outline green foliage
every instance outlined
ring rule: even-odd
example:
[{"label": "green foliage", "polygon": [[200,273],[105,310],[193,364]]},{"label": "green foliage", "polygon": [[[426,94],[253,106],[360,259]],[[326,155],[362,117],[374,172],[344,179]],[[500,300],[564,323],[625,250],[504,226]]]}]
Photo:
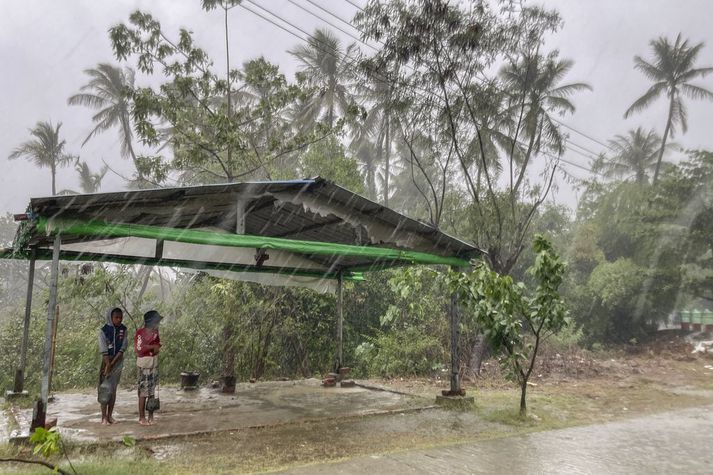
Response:
[{"label": "green foliage", "polygon": [[[681,165],[664,176],[660,184],[661,191],[660,206],[670,210],[665,220],[670,225],[680,230],[680,246],[682,250],[682,287],[690,298],[710,299],[713,295],[713,248],[710,237],[713,230],[713,152],[699,150],[688,152],[689,160],[684,161]],[[666,196],[674,196],[675,200],[672,206],[662,199]]]},{"label": "green foliage", "polygon": [[655,171],[657,159],[662,145],[661,137],[653,130],[645,131],[640,127],[635,130],[630,130],[627,136],[617,135],[614,140],[609,140],[609,147],[614,153],[614,157],[609,157],[604,154],[598,157],[593,164],[593,171],[603,173],[607,178],[618,177],[627,180],[633,178],[636,183],[641,184],[647,183],[650,172]]},{"label": "green foliage", "polygon": [[526,395],[527,383],[534,367],[540,343],[544,339],[559,332],[569,324],[568,310],[559,293],[566,267],[547,239],[538,235],[534,239],[535,262],[529,270],[537,285],[534,291],[528,292],[524,284],[514,282],[511,276],[501,275],[481,264],[469,274],[451,271],[446,278],[452,292],[458,294],[461,302],[472,312],[472,316],[482,328],[495,349],[502,350],[504,354],[500,361],[508,377],[518,383],[521,389],[520,413],[524,415],[526,411]]},{"label": "green foliage", "polygon": [[354,114],[354,103],[349,83],[354,73],[353,59],[356,48],[356,44],[351,44],[343,51],[338,37],[328,29],[317,29],[309,37],[305,46],[301,44],[288,51],[298,60],[300,67],[299,78],[308,89],[298,107],[296,116],[302,128],[321,121],[329,128],[333,128],[338,117],[343,118]]},{"label": "green foliage", "polygon": [[[388,2],[370,2],[354,19],[366,37],[385,45],[362,64],[367,78],[376,85],[386,74],[393,87],[388,90],[388,102],[393,105],[388,118],[402,125],[399,140],[400,173],[395,174],[393,203],[439,227],[452,220],[447,215],[452,209],[453,188],[467,198],[472,242],[477,242],[487,251],[486,258],[497,272],[512,273],[528,239],[533,217],[546,200],[556,168],[545,162],[549,154],[562,154],[564,137],[552,115],[573,112],[572,94],[590,88],[584,83],[561,84],[574,63],[558,57],[558,52],[540,53],[545,37],[558,30],[561,21],[557,12],[530,5],[514,8],[513,2],[504,2],[502,11],[494,4],[482,2],[475,8],[443,0],[413,1],[395,0]],[[545,170],[543,183],[531,182],[525,178],[536,162]],[[486,77],[499,64],[507,64],[497,77]]]},{"label": "green foliage", "polygon": [[635,296],[638,295],[645,277],[643,270],[629,259],[619,259],[611,263],[607,262],[601,264],[595,268],[590,277],[589,282],[589,288],[597,297],[605,308],[611,311],[622,305],[633,305],[635,300]]},{"label": "green foliage", "polygon": [[333,296],[322,295],[305,289],[278,288],[214,278],[203,274],[180,283],[172,312],[176,321],[162,326],[162,337],[165,341],[165,350],[172,357],[162,361],[162,373],[177,377],[181,371],[197,371],[207,378],[219,378],[227,365],[232,364],[237,378],[243,380],[254,377],[312,376],[331,369],[336,349],[333,337],[336,327],[335,300]]},{"label": "green foliage", "polygon": [[[303,93],[299,86],[289,84],[276,66],[259,57],[245,63],[242,70],[231,69],[224,78],[215,72],[211,58],[195,43],[191,32],[182,28],[174,40],[162,29],[160,22],[147,13],[137,11],[131,14],[128,24],[121,24],[110,28],[110,37],[116,58],[121,61],[135,60],[139,72],[148,75],[161,73],[166,80],[157,87],[136,87],[130,89],[131,115],[137,135],[145,145],[155,147],[169,142],[173,153],[170,167],[182,173],[182,181],[189,183],[231,181],[244,177],[269,178],[274,171],[285,173],[286,159],[294,156],[294,152],[321,138],[312,132],[294,133],[286,117]],[[155,155],[144,159],[137,166],[142,174],[153,173],[154,182],[166,177],[166,167],[162,157]],[[204,2],[203,9],[210,10],[219,4],[215,2]],[[231,8],[236,2],[228,2],[220,7]]]},{"label": "green foliage", "polygon": [[[588,342],[624,342],[633,337],[641,338],[661,321],[665,320],[674,308],[681,285],[681,263],[686,253],[685,230],[677,221],[682,218],[681,188],[672,186],[666,178],[655,188],[645,183],[617,183],[605,186],[590,186],[585,208],[569,252],[572,272],[568,277],[565,288],[577,321],[581,326]],[[674,169],[664,172],[667,177]]]},{"label": "green foliage", "polygon": [[441,340],[438,335],[430,335],[417,326],[410,326],[398,331],[381,331],[356,348],[355,355],[359,363],[365,367],[370,375],[377,375],[388,378],[401,375],[408,376],[416,376],[429,375],[442,368],[442,361],[446,361],[447,355]]},{"label": "green foliage", "polygon": [[41,427],[37,427],[30,437],[30,441],[34,446],[33,453],[36,454],[40,453],[45,457],[49,457],[58,453],[61,448],[61,437],[57,427],[53,427],[48,430]]},{"label": "green foliage", "polygon": [[357,361],[357,370],[367,374],[390,377],[400,374],[427,375],[440,368],[447,359],[448,336],[445,304],[448,300],[447,290],[437,278],[432,269],[420,267],[390,272],[388,304],[379,318],[378,326],[370,332],[372,336],[365,335],[365,341],[357,347],[354,355]]},{"label": "green foliage", "polygon": [[357,193],[364,193],[364,181],[359,171],[357,161],[346,156],[344,148],[335,137],[331,136],[320,142],[312,144],[300,160],[299,172],[301,176],[306,177],[320,176]]},{"label": "green foliage", "polygon": [[136,439],[133,437],[129,435],[125,435],[122,439],[122,444],[127,447],[134,447],[136,444]]}]

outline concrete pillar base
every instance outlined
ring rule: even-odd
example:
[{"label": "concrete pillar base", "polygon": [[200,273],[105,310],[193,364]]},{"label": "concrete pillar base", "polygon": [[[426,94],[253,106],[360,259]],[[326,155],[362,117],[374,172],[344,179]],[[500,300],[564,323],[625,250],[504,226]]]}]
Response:
[{"label": "concrete pillar base", "polygon": [[25,397],[28,397],[29,395],[28,391],[24,390],[19,392],[16,392],[11,390],[7,390],[5,394],[5,399],[8,400],[17,399]]}]

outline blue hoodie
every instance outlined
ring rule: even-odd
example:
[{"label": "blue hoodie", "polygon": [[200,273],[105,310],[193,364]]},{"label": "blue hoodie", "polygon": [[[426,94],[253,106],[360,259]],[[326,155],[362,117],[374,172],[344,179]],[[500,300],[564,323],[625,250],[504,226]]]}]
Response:
[{"label": "blue hoodie", "polygon": [[125,352],[127,348],[127,327],[122,324],[117,327],[113,325],[111,317],[112,308],[107,312],[106,319],[107,323],[101,328],[98,335],[99,349],[100,353],[107,355],[109,358],[113,358],[119,352]]}]

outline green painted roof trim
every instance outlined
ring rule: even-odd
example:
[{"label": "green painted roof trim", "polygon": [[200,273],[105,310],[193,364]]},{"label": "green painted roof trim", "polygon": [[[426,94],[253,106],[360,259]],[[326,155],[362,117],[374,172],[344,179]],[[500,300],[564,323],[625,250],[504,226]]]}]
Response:
[{"label": "green painted roof trim", "polygon": [[[303,269],[287,268],[281,268],[266,266],[259,267],[243,265],[170,259],[162,259],[82,252],[70,251],[60,251],[60,260],[65,261],[92,262],[109,262],[117,264],[136,264],[166,266],[184,268],[190,268],[198,270],[214,270],[253,273],[265,273],[311,277],[327,279],[337,279],[339,274],[335,272],[327,273],[320,271],[312,271]],[[11,249],[0,249],[0,259],[16,259],[29,260],[31,255],[30,251],[15,252]],[[363,281],[365,276],[360,272],[342,272],[343,280]],[[36,260],[52,260],[52,250],[39,248],[36,252]]]},{"label": "green painted roof trim", "polygon": [[60,232],[75,236],[103,238],[137,237],[195,244],[282,250],[305,255],[336,255],[400,261],[411,264],[435,264],[464,267],[471,265],[468,260],[455,257],[445,257],[423,252],[398,250],[368,246],[362,246],[247,235],[212,233],[208,231],[157,227],[145,225],[110,223],[100,221],[52,220],[39,216],[36,225],[37,232],[52,233]]}]

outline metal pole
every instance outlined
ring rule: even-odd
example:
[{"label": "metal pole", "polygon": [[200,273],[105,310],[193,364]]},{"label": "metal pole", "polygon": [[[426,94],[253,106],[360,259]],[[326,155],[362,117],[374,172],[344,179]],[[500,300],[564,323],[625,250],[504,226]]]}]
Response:
[{"label": "metal pole", "polygon": [[339,272],[337,282],[337,315],[338,319],[337,324],[338,352],[338,369],[342,367],[343,361],[343,281],[342,274],[343,273]]},{"label": "metal pole", "polygon": [[451,297],[449,309],[451,340],[451,364],[450,387],[450,395],[459,395],[461,391],[459,375],[459,357],[458,346],[460,333],[459,322],[459,312],[457,295],[454,293]]},{"label": "metal pole", "polygon": [[52,335],[54,326],[54,319],[56,314],[57,296],[57,288],[59,269],[59,260],[61,241],[59,233],[55,237],[53,248],[53,255],[51,267],[50,290],[47,317],[46,332],[43,356],[43,369],[41,387],[41,400],[46,411],[49,392],[49,380],[52,339]]},{"label": "metal pole", "polygon": [[14,389],[12,390],[16,393],[21,393],[24,388],[24,374],[26,366],[27,356],[27,351],[29,336],[29,331],[31,314],[32,298],[34,278],[36,258],[36,248],[32,247],[29,265],[28,280],[26,303],[23,327],[23,334],[20,353],[20,361],[15,376]]}]

